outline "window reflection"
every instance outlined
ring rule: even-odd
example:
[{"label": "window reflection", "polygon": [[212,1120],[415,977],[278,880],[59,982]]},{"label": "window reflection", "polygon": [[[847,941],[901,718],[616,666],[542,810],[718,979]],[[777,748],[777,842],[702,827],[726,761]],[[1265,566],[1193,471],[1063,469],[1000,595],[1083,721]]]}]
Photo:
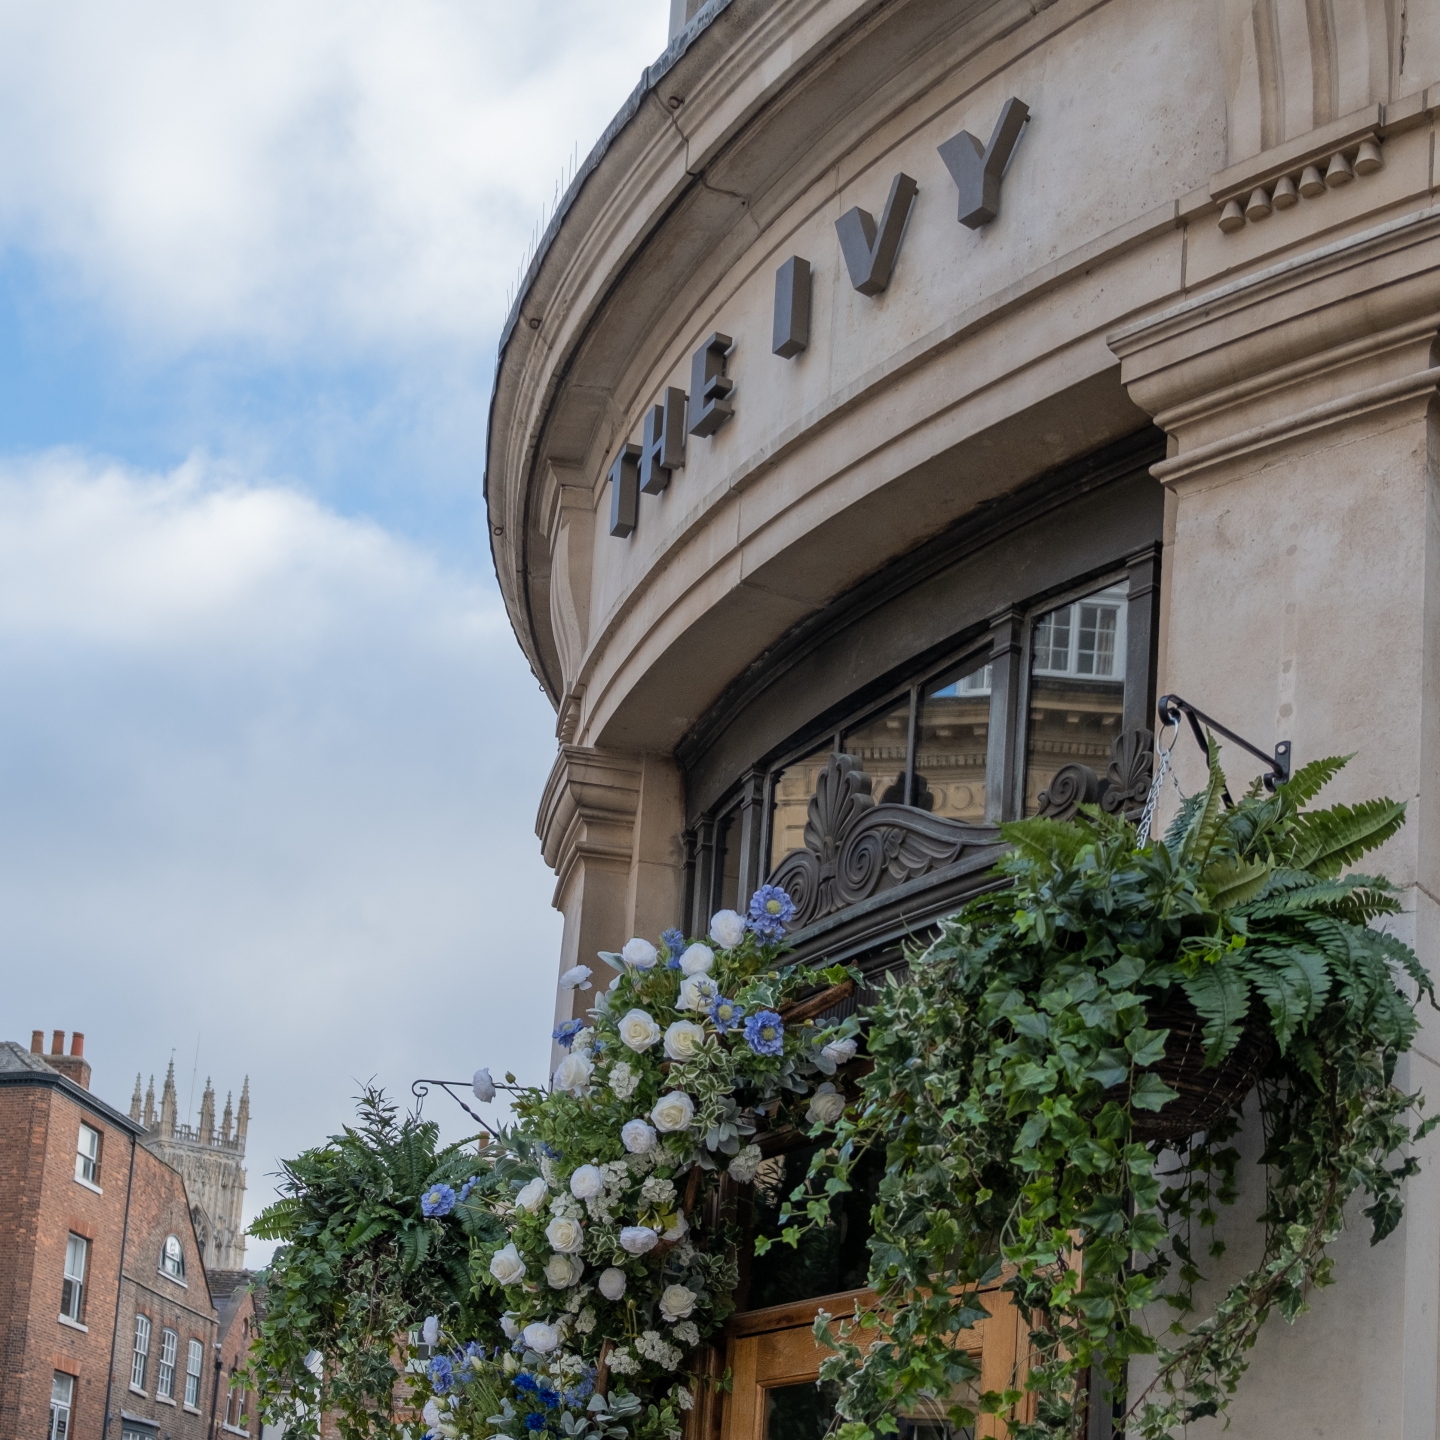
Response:
[{"label": "window reflection", "polygon": [[1028,725],[1026,732],[1025,815],[1037,813],[1039,795],[1046,790],[1057,771],[1068,764],[1081,763],[1102,774],[1108,765],[1123,710],[1126,596],[1125,585],[1115,585],[1052,611],[1036,620],[1032,634]]},{"label": "window reflection", "polygon": [[844,752],[856,758],[872,780],[871,795],[877,803],[905,803],[905,785],[909,737],[910,697],[908,693],[889,708],[846,733],[842,748]]},{"label": "window reflection", "polygon": [[804,847],[803,835],[810,799],[814,795],[820,773],[832,754],[832,742],[828,741],[810,753],[776,773],[773,783],[769,867],[772,871],[789,851]]},{"label": "window reflection", "polygon": [[916,751],[911,804],[937,815],[972,823],[983,822],[985,811],[986,771],[992,666],[984,664],[954,671],[928,687],[922,697],[916,732]]},{"label": "window reflection", "polygon": [[822,1440],[835,1421],[838,1389],[833,1383],[806,1383],[769,1388],[765,1392],[764,1440]]},{"label": "window reflection", "polygon": [[741,829],[739,812],[737,808],[720,819],[716,826],[716,887],[713,908],[739,909],[739,888],[741,857]]}]

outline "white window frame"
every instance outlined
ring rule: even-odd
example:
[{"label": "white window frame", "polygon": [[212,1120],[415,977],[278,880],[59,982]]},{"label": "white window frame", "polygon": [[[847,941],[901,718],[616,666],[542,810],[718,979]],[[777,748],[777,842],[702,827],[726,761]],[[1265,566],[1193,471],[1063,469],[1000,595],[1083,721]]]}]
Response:
[{"label": "white window frame", "polygon": [[157,1397],[173,1400],[175,1384],[175,1366],[178,1353],[178,1332],[166,1326],[162,1331],[162,1343],[157,1372]]},{"label": "white window frame", "polygon": [[[180,1284],[185,1285],[185,1266],[183,1246],[177,1235],[170,1234],[163,1243],[160,1254],[159,1272],[168,1278]],[[174,1246],[173,1256],[171,1250],[172,1241]]]},{"label": "white window frame", "polygon": [[88,1263],[89,1240],[71,1231],[68,1235],[64,1265],[60,1311],[61,1318],[73,1324],[83,1324],[85,1280]]},{"label": "white window frame", "polygon": [[145,1394],[151,1333],[151,1322],[148,1316],[137,1311],[131,1372],[130,1389],[141,1394]]},{"label": "white window frame", "polygon": [[[53,1371],[49,1427],[46,1440],[68,1440],[71,1428],[71,1418],[74,1396],[74,1385],[75,1377],[66,1372]],[[61,1380],[65,1381],[65,1394],[63,1400],[56,1395],[56,1390]]]},{"label": "white window frame", "polygon": [[[1064,667],[1034,664],[1031,672],[1033,676],[1047,678],[1074,678],[1082,681],[1123,682],[1125,678],[1126,622],[1128,603],[1128,592],[1123,582],[1105,588],[1048,611],[1036,618],[1031,641],[1032,649],[1037,649],[1041,626],[1064,613],[1067,629],[1066,662]],[[1093,671],[1087,672],[1079,669],[1081,608],[1092,604],[1115,614],[1114,649],[1111,673],[1105,674]]]},{"label": "white window frame", "polygon": [[102,1135],[99,1129],[81,1121],[77,1141],[77,1152],[74,1179],[83,1185],[101,1193],[99,1182]]},{"label": "white window frame", "polygon": [[198,1409],[200,1383],[203,1370],[204,1346],[200,1340],[192,1338],[189,1342],[187,1359],[184,1403],[187,1408]]}]

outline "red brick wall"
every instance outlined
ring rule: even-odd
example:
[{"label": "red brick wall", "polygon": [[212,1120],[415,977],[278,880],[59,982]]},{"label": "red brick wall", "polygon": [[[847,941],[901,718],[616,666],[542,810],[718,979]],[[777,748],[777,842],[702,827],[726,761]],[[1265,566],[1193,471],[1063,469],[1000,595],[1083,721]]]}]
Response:
[{"label": "red brick wall", "polygon": [[[0,1084],[0,1325],[0,1437],[40,1437],[46,1434],[53,1376],[58,1369],[75,1377],[70,1440],[106,1440],[105,1405],[116,1316],[117,1285],[121,1291],[108,1440],[118,1440],[120,1410],[155,1418],[171,1440],[206,1440],[209,1430],[215,1318],[180,1176],[137,1143],[131,1183],[132,1137],[60,1089],[48,1085]],[[82,1331],[59,1320],[66,1245],[72,1231],[90,1241]],[[153,1329],[146,1397],[128,1390],[136,1309],[151,1314]],[[75,1180],[76,1148],[81,1120],[102,1132],[99,1193]],[[155,1389],[162,1330],[168,1324],[179,1332],[175,1406],[156,1401]],[[203,1341],[206,1355],[198,1414],[183,1410],[183,1377],[187,1343],[192,1334]],[[185,1251],[186,1283],[183,1287],[159,1273],[160,1248],[169,1233],[179,1236]],[[129,1190],[129,1225],[123,1286],[119,1272]]]}]

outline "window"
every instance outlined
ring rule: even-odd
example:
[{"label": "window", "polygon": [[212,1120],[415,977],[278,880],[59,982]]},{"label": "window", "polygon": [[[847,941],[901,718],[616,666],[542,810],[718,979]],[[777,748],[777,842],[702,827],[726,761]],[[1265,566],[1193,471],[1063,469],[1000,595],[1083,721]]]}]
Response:
[{"label": "window", "polygon": [[973,824],[983,824],[986,813],[988,741],[992,665],[964,666],[933,681],[922,691],[917,722],[912,805],[935,814]]},{"label": "window", "polygon": [[1045,802],[1067,783],[1061,772],[1075,765],[1103,775],[1109,765],[1113,743],[1120,732],[1125,696],[1125,586],[1111,586],[1040,616],[1033,625],[1025,755],[1025,815],[1033,815],[1052,808]]},{"label": "window", "polygon": [[227,1428],[245,1433],[247,1423],[246,1406],[247,1392],[242,1388],[230,1389],[227,1394],[225,1419],[224,1423]]},{"label": "window", "polygon": [[148,1317],[143,1314],[136,1314],[135,1335],[130,1384],[132,1389],[143,1392],[146,1384],[151,1331],[151,1323]]},{"label": "window", "polygon": [[46,1440],[66,1440],[70,1432],[70,1421],[74,1387],[74,1376],[56,1370],[53,1374],[48,1434]]},{"label": "window", "polygon": [[82,1123],[79,1128],[75,1174],[75,1178],[88,1185],[99,1186],[99,1181],[101,1135],[99,1131],[86,1124]]},{"label": "window", "polygon": [[175,1279],[183,1281],[185,1273],[184,1255],[181,1243],[176,1235],[169,1235],[166,1239],[162,1248],[160,1264],[161,1272]]},{"label": "window", "polygon": [[160,1397],[173,1399],[175,1383],[175,1369],[178,1347],[178,1334],[174,1330],[167,1328],[162,1331],[162,1345],[159,1360],[156,1393]]},{"label": "window", "polygon": [[184,1402],[187,1407],[198,1408],[199,1393],[204,1350],[202,1342],[192,1338],[189,1342],[186,1375]]},{"label": "window", "polygon": [[68,1236],[65,1260],[60,1312],[63,1317],[78,1324],[83,1322],[86,1273],[89,1241],[72,1233]]}]

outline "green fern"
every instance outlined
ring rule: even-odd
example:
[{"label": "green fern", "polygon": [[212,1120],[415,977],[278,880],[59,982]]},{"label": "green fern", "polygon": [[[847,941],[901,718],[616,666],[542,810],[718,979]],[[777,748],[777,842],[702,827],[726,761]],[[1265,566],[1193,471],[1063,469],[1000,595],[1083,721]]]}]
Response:
[{"label": "green fern", "polygon": [[1206,1048],[1205,1063],[1213,1066],[1233,1049],[1238,1041],[1248,1013],[1250,998],[1250,983],[1239,968],[1223,958],[1211,963],[1203,963],[1195,975],[1181,981],[1184,991],[1205,1023],[1203,1037]]},{"label": "green fern", "polygon": [[1406,808],[1404,803],[1381,798],[1352,807],[1340,805],[1298,816],[1295,822],[1291,864],[1325,878],[1335,878],[1343,868],[1394,835],[1404,822]]},{"label": "green fern", "polygon": [[1298,809],[1315,796],[1329,781],[1344,768],[1353,757],[1353,753],[1342,757],[1329,757],[1309,762],[1293,773],[1290,779],[1277,787]]}]

